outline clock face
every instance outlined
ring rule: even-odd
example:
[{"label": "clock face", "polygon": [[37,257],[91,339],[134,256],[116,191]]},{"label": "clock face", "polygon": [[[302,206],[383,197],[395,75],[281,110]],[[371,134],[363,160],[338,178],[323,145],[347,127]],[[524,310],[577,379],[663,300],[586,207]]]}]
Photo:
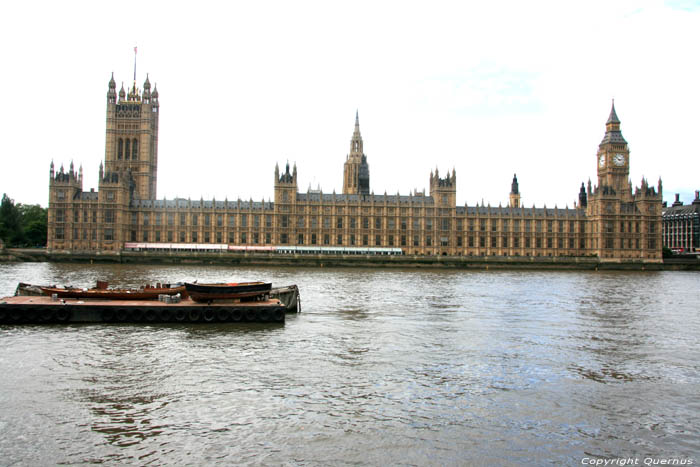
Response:
[{"label": "clock face", "polygon": [[599,157],[599,166],[602,167],[605,165],[605,154],[601,154]]},{"label": "clock face", "polygon": [[613,160],[616,166],[622,166],[625,162],[625,158],[623,154],[618,153],[618,154],[615,155]]}]

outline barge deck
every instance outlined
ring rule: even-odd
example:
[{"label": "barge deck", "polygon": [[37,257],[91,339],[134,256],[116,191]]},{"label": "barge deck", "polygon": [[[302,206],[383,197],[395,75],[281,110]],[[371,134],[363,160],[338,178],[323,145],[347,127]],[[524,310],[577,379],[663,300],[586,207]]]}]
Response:
[{"label": "barge deck", "polygon": [[177,303],[168,303],[152,300],[111,300],[65,299],[55,300],[47,296],[15,296],[0,298],[0,324],[127,323],[233,323],[240,322],[285,323],[286,308],[278,299],[246,302],[216,302],[211,304],[197,303],[188,298],[183,299]]}]

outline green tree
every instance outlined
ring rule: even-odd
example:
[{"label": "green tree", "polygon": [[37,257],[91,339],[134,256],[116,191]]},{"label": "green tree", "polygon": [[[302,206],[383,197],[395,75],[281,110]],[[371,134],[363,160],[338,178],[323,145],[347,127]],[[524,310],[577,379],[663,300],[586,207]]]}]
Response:
[{"label": "green tree", "polygon": [[18,209],[15,205],[13,200],[4,193],[0,207],[0,237],[4,242],[6,247],[11,247],[23,243],[23,233],[20,214]]},{"label": "green tree", "polygon": [[46,246],[47,236],[48,210],[38,205],[28,205],[18,204],[18,210],[19,210],[24,241],[29,246]]}]

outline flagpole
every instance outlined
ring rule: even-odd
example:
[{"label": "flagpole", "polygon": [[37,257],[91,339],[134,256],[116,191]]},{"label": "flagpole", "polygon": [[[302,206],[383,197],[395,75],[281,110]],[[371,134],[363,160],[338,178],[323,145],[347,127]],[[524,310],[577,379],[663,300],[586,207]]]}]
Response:
[{"label": "flagpole", "polygon": [[135,87],[136,79],[136,62],[137,50],[137,46],[135,46],[134,49],[135,58],[134,59],[134,85]]}]

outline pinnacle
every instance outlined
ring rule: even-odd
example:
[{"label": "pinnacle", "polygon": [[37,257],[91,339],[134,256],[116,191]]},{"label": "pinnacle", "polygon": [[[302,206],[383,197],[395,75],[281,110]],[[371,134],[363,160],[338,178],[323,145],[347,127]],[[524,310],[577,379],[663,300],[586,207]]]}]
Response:
[{"label": "pinnacle", "polygon": [[614,104],[614,100],[613,98],[611,111],[608,119],[607,124],[614,123],[620,123],[620,121],[616,113]]}]

